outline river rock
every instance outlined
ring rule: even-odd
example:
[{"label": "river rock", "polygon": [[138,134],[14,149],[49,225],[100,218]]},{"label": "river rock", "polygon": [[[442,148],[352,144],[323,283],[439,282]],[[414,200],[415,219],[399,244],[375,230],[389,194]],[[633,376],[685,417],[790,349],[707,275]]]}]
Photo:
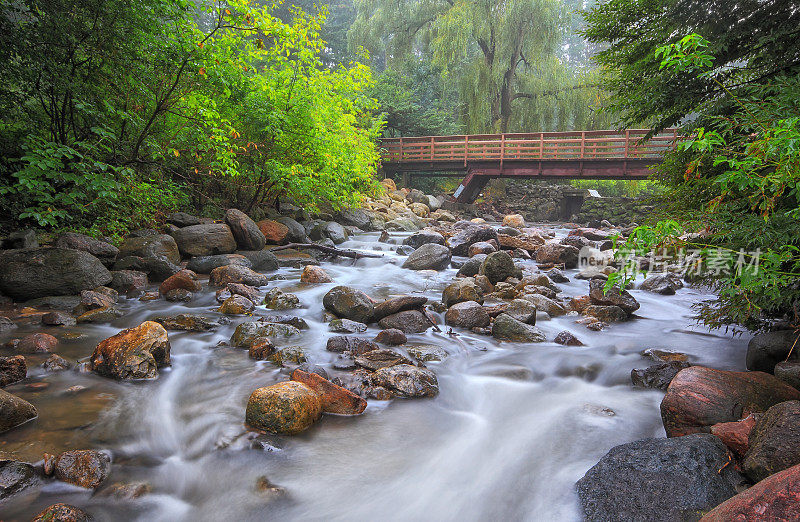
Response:
[{"label": "river rock", "polygon": [[424,313],[418,310],[405,310],[382,318],[379,322],[380,327],[384,329],[398,329],[406,333],[420,333],[424,332],[431,326],[431,322]]},{"label": "river rock", "polygon": [[640,305],[632,295],[625,290],[621,290],[616,286],[612,287],[607,294],[604,291],[605,281],[598,279],[592,279],[589,283],[589,295],[593,304],[609,306],[612,305],[617,306],[623,310],[628,315],[639,309]]},{"label": "river rock", "polygon": [[274,310],[284,310],[300,308],[301,306],[299,298],[297,295],[290,293],[286,293],[277,288],[271,290],[265,295],[264,304],[267,308]]},{"label": "river rock", "polygon": [[173,263],[163,256],[145,258],[134,256],[127,256],[117,260],[113,267],[115,271],[133,271],[145,273],[150,280],[155,281],[163,281],[173,274],[181,270],[181,267]]},{"label": "river rock", "polygon": [[760,414],[752,414],[747,417],[739,421],[721,423],[711,426],[710,433],[717,437],[740,459],[744,457],[750,446],[749,438]]},{"label": "river rock", "polygon": [[620,307],[611,305],[610,306],[590,305],[584,308],[582,312],[583,315],[593,317],[608,323],[624,321],[628,319],[628,316],[624,310]]},{"label": "river rock", "polygon": [[445,306],[449,307],[459,302],[474,301],[482,304],[484,300],[482,291],[473,278],[469,277],[458,280],[446,286],[442,295],[442,301]]},{"label": "river rock", "polygon": [[363,323],[358,322],[347,319],[334,319],[329,324],[329,331],[337,333],[364,333],[367,329],[367,325]]},{"label": "river rock", "polygon": [[209,282],[210,286],[225,286],[229,283],[238,283],[250,286],[257,287],[263,286],[267,284],[268,280],[267,276],[254,271],[247,267],[236,265],[227,265],[216,268],[210,273]]},{"label": "river rock", "polygon": [[299,330],[293,326],[287,324],[275,323],[264,323],[248,322],[239,324],[236,328],[230,340],[231,346],[244,348],[248,348],[257,340],[265,337],[270,339],[281,338],[287,338],[300,334]]},{"label": "river rock", "polygon": [[0,390],[0,433],[8,431],[30,420],[35,419],[38,415],[36,408],[30,403],[22,399],[3,390]]},{"label": "river rock", "polygon": [[109,289],[111,292],[96,291],[105,287],[100,287],[95,290],[85,290],[80,293],[80,299],[79,304],[71,312],[79,317],[88,311],[103,308],[109,308],[114,306],[118,295],[116,291]]},{"label": "river rock", "polygon": [[164,234],[155,234],[142,237],[127,237],[120,246],[118,256],[120,258],[131,256],[146,258],[151,258],[164,257],[171,263],[176,264],[180,262],[180,256],[179,247],[175,240],[172,236]]},{"label": "river rock", "polygon": [[545,342],[546,338],[542,332],[534,326],[523,323],[502,312],[495,320],[492,326],[492,334],[496,339],[521,342]]},{"label": "river rock", "polygon": [[761,481],[770,475],[800,464],[800,401],[794,400],[777,404],[771,407],[762,415],[749,435],[749,449],[742,463],[742,467],[746,475],[755,482]]},{"label": "river rock", "polygon": [[540,294],[534,293],[528,293],[521,296],[521,298],[533,304],[538,312],[544,312],[553,317],[554,317],[566,314],[566,309],[562,305],[555,301]]},{"label": "river rock", "polygon": [[428,369],[406,364],[401,364],[378,369],[371,377],[373,385],[385,388],[397,396],[409,398],[435,397],[439,392],[438,381],[435,374]]},{"label": "river rock", "polygon": [[49,353],[58,346],[58,339],[49,334],[43,333],[34,333],[22,338],[16,346],[15,351],[22,354]]},{"label": "river rock", "polygon": [[345,209],[338,212],[339,220],[342,224],[347,225],[354,226],[362,230],[370,230],[370,219],[366,212],[362,209]]},{"label": "river rock", "polygon": [[306,283],[316,284],[323,283],[330,283],[334,281],[321,267],[312,265],[306,265],[301,274],[300,281]]},{"label": "river rock", "polygon": [[289,217],[283,216],[276,219],[276,221],[286,226],[288,230],[286,238],[286,243],[305,243],[309,241],[309,239],[303,226],[295,220]]},{"label": "river rock", "polygon": [[518,214],[510,214],[503,217],[502,226],[512,227],[516,229],[520,229],[525,228],[525,221],[522,215]]},{"label": "river rock", "polygon": [[60,356],[56,354],[51,354],[40,366],[45,370],[49,372],[53,372],[62,371],[69,369],[71,365],[67,360]]},{"label": "river rock", "polygon": [[201,219],[185,212],[173,212],[166,217],[166,222],[174,225],[180,228],[201,224]]},{"label": "river rock", "polygon": [[63,503],[57,503],[46,508],[33,518],[31,522],[88,522],[93,519],[89,514],[77,507]]},{"label": "river rock", "polygon": [[426,344],[427,345],[411,345],[406,347],[408,354],[415,359],[423,363],[440,361],[448,357],[448,353],[442,348],[438,346]]},{"label": "river rock", "polygon": [[282,245],[288,243],[289,228],[284,224],[277,221],[267,219],[258,222],[257,225],[259,229],[265,237],[266,244]]},{"label": "river rock", "polygon": [[503,310],[504,313],[521,322],[532,325],[536,325],[536,320],[537,310],[535,305],[529,301],[524,299],[513,299]]},{"label": "river rock", "polygon": [[422,230],[413,234],[412,234],[403,240],[403,245],[411,246],[416,249],[426,244],[432,244],[445,245],[445,238],[440,233],[429,230]]},{"label": "river rock", "polygon": [[246,423],[253,429],[281,434],[296,434],[306,430],[321,416],[323,409],[321,397],[304,383],[293,381],[287,381],[256,389],[251,395],[248,401],[245,416]]},{"label": "river rock", "polygon": [[93,450],[73,450],[62,453],[51,461],[46,456],[45,461],[45,472],[52,471],[56,479],[81,487],[92,489],[96,488],[108,477],[111,467],[110,457],[105,453]]},{"label": "river rock", "polygon": [[14,460],[2,459],[0,462],[0,501],[1,501],[22,490],[37,483],[37,479],[34,467],[30,464]]},{"label": "river rock", "polygon": [[367,324],[373,320],[374,305],[372,300],[363,292],[350,287],[340,285],[335,287],[326,293],[323,299],[323,305],[325,309],[340,317],[349,319]]},{"label": "river rock", "polygon": [[800,464],[770,476],[757,484],[720,504],[701,518],[701,522],[764,521],[786,522],[800,520]]},{"label": "river rock", "polygon": [[332,383],[325,378],[317,374],[304,371],[300,369],[295,369],[291,375],[291,380],[303,383],[320,396],[323,412],[342,415],[357,415],[362,413],[367,406],[367,402],[362,398],[348,390]]},{"label": "river rock", "polygon": [[777,331],[766,332],[755,335],[748,344],[746,360],[746,366],[749,370],[773,373],[776,364],[787,359],[789,353],[793,346],[797,343],[796,349],[792,351],[792,359],[798,359],[800,354],[800,342],[798,339],[800,333],[796,333],[792,330],[779,330]]},{"label": "river rock", "polygon": [[348,336],[333,336],[327,340],[326,346],[326,350],[335,353],[342,353],[346,352],[355,356],[357,356],[372,350],[375,350],[380,348],[376,343],[364,338]]},{"label": "river rock", "polygon": [[158,368],[170,365],[170,345],[167,332],[162,325],[152,321],[146,321],[138,326],[124,330],[113,336],[100,342],[95,349],[92,355],[90,365],[91,369],[101,375],[118,379],[152,379],[158,375]]},{"label": "river rock", "polygon": [[371,350],[355,357],[355,364],[370,371],[376,371],[380,369],[400,364],[408,364],[413,365],[413,362],[402,355],[390,349],[380,348],[379,349]]},{"label": "river rock", "polygon": [[374,305],[373,316],[375,320],[379,320],[390,315],[407,310],[419,309],[427,303],[428,299],[422,296],[400,296],[402,297],[391,298]]},{"label": "river rock", "polygon": [[554,339],[555,343],[567,346],[582,346],[584,345],[575,335],[568,331],[565,330],[558,333]]},{"label": "river rock", "polygon": [[277,256],[269,250],[260,250],[256,251],[246,250],[238,250],[235,254],[241,255],[248,259],[251,263],[251,267],[254,271],[263,272],[268,272],[277,270],[280,265]]},{"label": "river rock", "polygon": [[737,372],[718,370],[697,366],[692,366],[682,370],[673,378],[661,403],[661,416],[668,437],[676,437],[699,432],[708,432],[711,426],[718,423],[736,421],[756,412],[763,412],[771,406],[784,401],[800,399],[800,392],[780,381],[773,376],[762,372]]},{"label": "river rock", "polygon": [[21,249],[38,248],[39,245],[35,230],[26,229],[24,230],[19,230],[11,232],[6,239],[1,242],[3,249]]},{"label": "river rock", "polygon": [[261,231],[256,223],[245,213],[237,209],[227,209],[225,216],[225,221],[228,225],[240,249],[245,250],[253,250],[257,251],[263,249],[266,243],[265,235]]},{"label": "river rock", "polygon": [[216,268],[233,264],[248,267],[252,267],[251,261],[247,258],[240,254],[221,254],[219,255],[194,257],[190,259],[186,267],[187,269],[200,274],[208,274]]},{"label": "river rock", "polygon": [[483,327],[490,325],[490,318],[488,314],[480,304],[474,301],[467,301],[455,304],[448,309],[445,315],[445,321],[448,325],[466,328]]},{"label": "river rock", "polygon": [[71,314],[61,311],[53,311],[45,314],[41,317],[42,324],[53,326],[74,326],[77,322],[75,318]]},{"label": "river rock", "polygon": [[563,264],[565,268],[575,268],[578,264],[578,259],[579,249],[570,245],[562,245],[558,243],[546,243],[536,250],[536,262],[544,264]]},{"label": "river rock", "polygon": [[202,286],[198,279],[197,274],[192,271],[187,269],[183,269],[163,281],[159,287],[159,292],[161,295],[165,295],[172,290],[179,289],[183,289],[192,292],[198,292],[202,290]]},{"label": "river rock", "polygon": [[472,244],[482,241],[498,240],[497,232],[492,228],[488,226],[463,221],[459,221],[454,226],[458,231],[448,239],[446,243],[452,251],[452,255],[459,256],[467,256],[469,248]]},{"label": "river rock", "polygon": [[492,284],[496,284],[501,281],[518,273],[519,271],[515,266],[511,257],[507,252],[503,251],[494,252],[488,255],[481,265],[479,273],[486,276]]},{"label": "river rock", "polygon": [[486,258],[488,254],[476,254],[475,256],[471,256],[470,259],[463,263],[459,269],[457,275],[459,277],[473,277],[479,274],[481,265]]},{"label": "river rock", "polygon": [[483,254],[487,255],[497,251],[494,245],[488,242],[478,242],[471,245],[468,250],[468,256],[471,258],[477,255]]},{"label": "river rock", "polygon": [[0,272],[0,292],[16,300],[21,301],[48,296],[74,295],[84,290],[111,283],[111,274],[99,259],[84,251],[56,248],[38,248],[34,249],[0,251],[0,264],[3,268]]},{"label": "river rock", "polygon": [[381,330],[374,339],[375,342],[386,345],[393,346],[404,345],[407,341],[407,337],[405,333],[398,329],[387,329],[385,330]]},{"label": "river rock", "polygon": [[55,241],[54,246],[58,248],[73,249],[87,252],[100,260],[107,266],[112,265],[119,253],[119,249],[112,244],[92,238],[89,236],[72,232],[63,232]]},{"label": "river rock", "polygon": [[593,521],[618,521],[639,520],[672,522],[679,520],[696,520],[699,513],[708,510],[736,494],[736,488],[742,481],[742,477],[730,463],[731,456],[723,444],[714,436],[707,434],[697,434],[671,439],[644,439],[614,447],[577,482],[579,500],[585,519]]},{"label": "river rock", "polygon": [[778,379],[795,388],[800,390],[800,361],[783,361],[775,365],[774,370],[774,374]]},{"label": "river rock", "polygon": [[4,387],[22,380],[26,378],[27,372],[27,367],[25,357],[21,355],[15,355],[17,356],[4,357],[0,357],[0,387]]},{"label": "river rock", "polygon": [[413,270],[443,270],[449,266],[451,259],[450,250],[445,246],[433,243],[427,243],[414,250],[401,267]]},{"label": "river rock", "polygon": [[689,363],[682,361],[672,361],[660,363],[643,369],[631,369],[631,379],[634,386],[666,390],[672,380],[678,372],[685,368],[689,367]]},{"label": "river rock", "polygon": [[645,281],[641,283],[639,289],[663,295],[674,295],[678,289],[684,288],[684,283],[678,275],[670,273],[665,273],[663,274],[657,274],[649,276]]},{"label": "river rock", "polygon": [[224,301],[218,309],[218,312],[227,315],[243,315],[252,312],[255,307],[254,303],[249,299],[240,295],[234,295]]},{"label": "river rock", "polygon": [[251,286],[238,283],[228,283],[225,288],[217,290],[216,297],[217,302],[221,303],[235,295],[239,295],[245,297],[255,303],[260,300],[260,296],[258,290]]},{"label": "river rock", "polygon": [[13,330],[17,328],[16,324],[5,316],[0,316],[0,333],[4,333]]},{"label": "river rock", "polygon": [[182,255],[189,256],[206,256],[222,254],[231,254],[236,250],[237,244],[229,226],[225,224],[201,224],[178,229],[171,233]]},{"label": "river rock", "polygon": [[[77,323],[105,323],[110,322],[123,315],[123,312],[114,307],[102,307],[89,310],[80,315],[76,319]],[[172,292],[186,292],[185,290],[177,289]],[[191,293],[188,294],[191,298]]]}]

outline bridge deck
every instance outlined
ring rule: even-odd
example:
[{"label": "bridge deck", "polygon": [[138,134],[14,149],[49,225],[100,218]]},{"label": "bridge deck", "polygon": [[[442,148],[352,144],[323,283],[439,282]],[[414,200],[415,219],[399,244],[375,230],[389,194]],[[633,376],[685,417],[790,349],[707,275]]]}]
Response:
[{"label": "bridge deck", "polygon": [[382,162],[385,170],[394,171],[453,170],[466,170],[471,162],[493,162],[502,165],[509,160],[518,164],[528,161],[553,160],[573,161],[578,160],[634,160],[659,159],[667,151],[673,149],[678,138],[677,130],[670,129],[654,136],[644,143],[642,139],[649,131],[641,128],[622,131],[602,130],[594,131],[438,136],[388,138],[382,140],[383,156]]}]

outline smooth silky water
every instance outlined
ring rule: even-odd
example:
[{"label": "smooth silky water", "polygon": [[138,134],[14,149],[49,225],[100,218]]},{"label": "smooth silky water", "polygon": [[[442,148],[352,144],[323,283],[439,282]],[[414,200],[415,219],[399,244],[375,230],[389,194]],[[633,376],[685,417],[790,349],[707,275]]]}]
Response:
[{"label": "smooth silky water", "polygon": [[[245,405],[252,390],[289,378],[286,371],[248,358],[246,350],[223,346],[243,316],[211,333],[169,332],[173,365],[152,382],[119,382],[76,370],[47,374],[36,366],[45,357],[29,356],[29,379],[6,389],[37,405],[40,419],[0,436],[0,453],[31,462],[68,449],[108,449],[113,456],[112,474],[105,483],[147,482],[153,491],[130,501],[51,481],[41,489],[30,488],[0,506],[3,520],[26,520],[48,505],[62,501],[83,508],[99,520],[181,521],[186,520],[575,520],[581,518],[573,484],[613,446],[640,438],[664,436],[658,409],[663,392],[632,388],[630,369],[655,364],[640,353],[650,347],[688,353],[692,363],[727,369],[743,369],[746,340],[695,326],[690,305],[712,296],[688,287],[669,297],[632,290],[641,307],[633,320],[594,333],[567,316],[536,323],[550,340],[561,330],[571,330],[586,346],[502,342],[464,330],[409,335],[409,344],[436,344],[450,355],[441,362],[426,363],[437,373],[441,393],[433,400],[370,401],[364,414],[355,418],[326,415],[307,432],[294,437],[262,436],[256,439],[243,426]],[[277,313],[260,307],[254,315],[297,314],[312,327],[277,346],[302,345],[310,361],[328,368],[338,355],[324,350],[329,328],[322,320],[322,296],[337,284],[355,286],[378,300],[401,294],[424,295],[436,301],[457,271],[416,272],[399,268],[403,258],[390,251],[395,247],[377,242],[377,232],[357,235],[341,247],[381,253],[386,257],[321,263],[336,283],[315,285],[299,284],[300,269],[281,268],[269,286],[298,294],[304,309]],[[81,334],[78,339],[62,340],[57,352],[71,361],[88,357],[98,341],[155,316],[191,313],[217,316],[213,290],[206,289],[188,303],[121,301],[125,315],[111,324],[42,329],[35,319],[12,334],[18,337],[30,331]],[[571,282],[558,285],[568,297],[587,294],[588,281],[573,279],[576,270],[567,270]],[[260,476],[288,491],[281,499],[255,488]],[[374,336],[379,329],[374,324],[365,335]]]}]

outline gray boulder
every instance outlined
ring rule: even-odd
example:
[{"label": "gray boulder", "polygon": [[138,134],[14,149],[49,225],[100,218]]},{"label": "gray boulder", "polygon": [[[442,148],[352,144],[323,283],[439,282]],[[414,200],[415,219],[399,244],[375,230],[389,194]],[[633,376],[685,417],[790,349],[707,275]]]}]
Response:
[{"label": "gray boulder", "polygon": [[238,246],[229,226],[225,224],[201,224],[178,229],[172,233],[180,253],[186,256],[204,256],[233,253]]},{"label": "gray boulder", "polygon": [[244,256],[235,254],[221,254],[210,256],[200,256],[191,258],[188,263],[186,268],[194,272],[202,274],[208,274],[214,269],[219,267],[233,264],[243,266],[250,268],[252,264],[250,260]]},{"label": "gray boulder", "polygon": [[287,237],[288,242],[307,243],[309,240],[304,226],[290,217],[283,216],[276,218],[276,221],[286,226],[289,231]]},{"label": "gray boulder", "polygon": [[404,239],[402,244],[417,248],[425,244],[433,243],[441,245],[445,245],[445,239],[440,233],[429,230],[422,230],[411,235]]},{"label": "gray boulder", "polygon": [[3,390],[0,390],[0,434],[37,417],[38,413],[35,407],[28,402]]},{"label": "gray boulder", "polygon": [[455,224],[455,228],[460,230],[447,240],[447,245],[451,248],[453,256],[468,256],[469,246],[477,242],[494,240],[498,241],[497,232],[489,226],[476,224],[468,221],[460,221]]},{"label": "gray boulder", "polygon": [[175,264],[179,263],[181,258],[178,246],[175,239],[171,235],[157,234],[141,236],[130,236],[126,238],[120,246],[118,256],[120,258],[131,256],[146,258],[151,258],[164,257],[170,262]]},{"label": "gray boulder", "polygon": [[520,342],[546,342],[546,337],[537,327],[521,322],[507,314],[501,313],[495,320],[492,326],[492,334],[496,339]]},{"label": "gray boulder", "polygon": [[201,224],[201,219],[197,217],[187,213],[183,212],[175,212],[168,215],[166,219],[166,223],[172,224],[180,228]]},{"label": "gray boulder", "polygon": [[335,287],[326,293],[323,299],[323,305],[325,309],[333,313],[339,317],[350,319],[362,323],[368,323],[373,320],[374,304],[372,300],[365,293],[350,287],[340,285]]},{"label": "gray boulder", "polygon": [[228,209],[225,215],[225,220],[229,227],[240,249],[247,250],[262,250],[266,244],[266,240],[264,235],[253,220],[243,212],[237,209]]},{"label": "gray boulder", "polygon": [[418,248],[407,258],[402,267],[413,270],[443,270],[449,266],[451,259],[450,250],[445,246],[433,243],[429,243],[423,245]]},{"label": "gray boulder", "polygon": [[106,265],[113,264],[119,252],[118,248],[107,242],[98,240],[86,235],[70,232],[66,232],[61,234],[53,245],[58,248],[68,248],[87,252],[101,260]]},{"label": "gray boulder", "polygon": [[86,252],[72,249],[50,248],[41,248],[4,251],[0,253],[0,292],[18,301],[48,296],[71,295],[77,294],[84,290],[106,285],[112,281],[112,275],[99,259]]},{"label": "gray boulder", "polygon": [[779,330],[777,331],[766,332],[755,335],[748,344],[746,359],[746,366],[748,370],[755,371],[761,371],[769,373],[773,373],[776,364],[786,359],[793,345],[797,342],[798,346],[792,352],[791,360],[797,359],[800,352],[800,341],[797,341],[799,335],[792,330]]},{"label": "gray boulder", "polygon": [[493,285],[519,273],[513,262],[511,257],[506,251],[499,251],[488,254],[486,258],[481,264],[479,273],[486,276]]},{"label": "gray boulder", "polygon": [[325,227],[325,232],[330,239],[337,245],[343,243],[348,239],[349,235],[346,229],[340,224],[332,221],[327,223]]},{"label": "gray boulder", "polygon": [[256,271],[263,272],[273,271],[279,269],[279,261],[275,254],[267,250],[255,250],[251,251],[247,250],[240,250],[235,253],[245,257],[250,260],[252,269]]}]

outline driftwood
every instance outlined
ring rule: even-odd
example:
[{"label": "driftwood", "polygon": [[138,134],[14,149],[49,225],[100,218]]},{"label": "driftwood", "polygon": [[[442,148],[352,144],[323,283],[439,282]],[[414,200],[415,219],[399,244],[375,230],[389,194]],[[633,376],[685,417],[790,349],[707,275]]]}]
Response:
[{"label": "driftwood", "polygon": [[369,258],[380,258],[384,256],[380,254],[365,253],[352,250],[345,250],[313,243],[291,243],[270,249],[272,252],[289,249],[310,248],[319,250],[326,253],[354,259]]}]

